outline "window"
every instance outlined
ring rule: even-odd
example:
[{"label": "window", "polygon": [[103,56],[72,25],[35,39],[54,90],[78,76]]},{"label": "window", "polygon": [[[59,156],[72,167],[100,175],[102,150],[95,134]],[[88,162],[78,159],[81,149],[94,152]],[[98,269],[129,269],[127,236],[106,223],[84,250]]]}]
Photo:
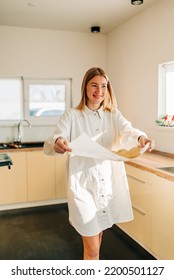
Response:
[{"label": "window", "polygon": [[159,65],[159,94],[158,99],[159,97],[158,108],[158,117],[160,118],[164,116],[164,115],[168,115],[170,117],[174,115],[174,61],[172,61],[170,62],[164,63]]},{"label": "window", "polygon": [[22,107],[22,86],[21,79],[15,78],[11,78],[13,79],[0,79],[0,121],[13,120],[19,120],[21,119],[23,114]]},{"label": "window", "polygon": [[53,80],[24,79],[25,104],[25,116],[31,123],[42,124],[53,124],[57,122],[57,117],[63,114],[65,110],[71,107],[70,81],[71,80],[57,80],[51,79]]},{"label": "window", "polygon": [[69,79],[64,80],[54,79],[21,79],[0,79],[0,122],[9,122],[10,124],[20,120],[25,119],[29,120],[33,124],[39,125],[42,124],[56,124],[58,116],[62,115],[65,110],[71,107],[71,80]]}]

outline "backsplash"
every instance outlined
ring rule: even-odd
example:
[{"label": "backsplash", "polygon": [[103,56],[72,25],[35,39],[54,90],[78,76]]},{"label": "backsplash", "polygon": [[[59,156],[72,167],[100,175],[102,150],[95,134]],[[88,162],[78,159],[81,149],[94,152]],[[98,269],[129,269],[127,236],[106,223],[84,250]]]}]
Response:
[{"label": "backsplash", "polygon": [[[54,133],[56,125],[52,126],[33,126],[30,128],[26,127],[28,126],[22,127],[21,134],[21,142],[43,141],[47,138]],[[0,142],[10,142],[16,140],[18,135],[17,126],[9,127],[0,126]]]}]

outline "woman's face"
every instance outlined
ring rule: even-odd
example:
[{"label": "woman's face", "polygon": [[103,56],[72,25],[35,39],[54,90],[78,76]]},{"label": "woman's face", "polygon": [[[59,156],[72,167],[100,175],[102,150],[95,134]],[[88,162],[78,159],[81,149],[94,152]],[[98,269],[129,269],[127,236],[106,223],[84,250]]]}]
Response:
[{"label": "woman's face", "polygon": [[107,81],[105,78],[105,77],[97,75],[98,76],[93,77],[87,84],[86,86],[87,100],[87,107],[92,110],[96,110],[100,108],[100,105],[101,103],[105,98],[107,94]]}]

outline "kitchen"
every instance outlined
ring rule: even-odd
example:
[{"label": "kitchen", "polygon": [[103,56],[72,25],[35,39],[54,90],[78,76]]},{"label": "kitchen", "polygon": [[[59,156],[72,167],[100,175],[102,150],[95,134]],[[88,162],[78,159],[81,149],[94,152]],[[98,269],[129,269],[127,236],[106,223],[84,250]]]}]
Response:
[{"label": "kitchen", "polygon": [[[1,40],[0,49],[0,77],[18,77],[22,76],[26,77],[45,78],[72,78],[72,105],[74,106],[78,103],[80,95],[80,83],[85,70],[94,65],[99,65],[106,70],[110,78],[115,91],[119,108],[126,117],[131,120],[133,126],[137,127],[146,132],[149,137],[155,140],[155,150],[161,151],[173,155],[174,127],[160,127],[156,125],[155,121],[158,117],[158,66],[162,63],[173,60],[173,54],[174,40],[171,33],[171,28],[174,22],[173,14],[174,4],[172,0],[157,0],[151,5],[106,33],[102,33],[102,25],[100,34],[92,34],[89,30],[86,32],[63,30],[44,29],[15,26],[0,23],[0,36]],[[30,197],[30,201],[38,200],[41,190],[35,193],[35,186],[38,182],[33,182],[33,173],[35,168],[31,162],[35,162],[37,167],[41,161],[40,171],[43,175],[43,169],[51,172],[54,188],[47,193],[47,188],[45,186],[45,195],[40,199],[44,201],[48,196],[48,200],[54,198],[63,201],[65,197],[64,188],[60,190],[55,183],[64,177],[58,178],[61,174],[54,171],[63,167],[63,163],[54,158],[50,158],[45,161],[41,149],[37,149],[36,154],[32,154],[30,150],[26,150],[17,154],[13,150],[13,160],[15,163],[11,170],[1,168],[0,172],[5,169],[5,173],[1,174],[4,179],[8,178],[10,184],[14,179],[14,175],[10,172],[17,168],[19,179],[21,184],[19,188],[20,203]],[[24,126],[24,136],[23,141],[44,141],[53,131],[56,125],[38,126],[32,125],[31,130]],[[14,127],[4,125],[0,125],[0,142],[7,142],[12,140],[17,130],[17,123]],[[169,255],[164,247],[159,251],[158,247],[163,239],[163,235],[154,246],[156,251],[155,257],[163,259],[172,259],[174,256],[171,251]],[[168,194],[172,203],[173,181],[168,179],[166,184],[170,194]],[[149,178],[145,183],[152,186],[154,181],[154,189],[156,189],[156,182],[151,174],[146,174]],[[140,243],[152,252],[149,248],[152,248],[151,241],[140,239]],[[22,186],[29,179],[30,193]],[[49,178],[45,172],[45,177],[44,182],[48,182]],[[172,249],[174,245],[174,240],[171,233]],[[145,176],[141,174],[137,175],[139,179]],[[3,203],[1,210],[6,209]],[[7,193],[8,198],[10,195],[10,189]],[[36,206],[35,202],[31,202],[31,205]],[[148,226],[152,221],[147,220]],[[170,226],[174,232],[174,225]],[[138,9],[139,7],[132,7],[131,8]],[[63,168],[61,173],[65,172]]]}]

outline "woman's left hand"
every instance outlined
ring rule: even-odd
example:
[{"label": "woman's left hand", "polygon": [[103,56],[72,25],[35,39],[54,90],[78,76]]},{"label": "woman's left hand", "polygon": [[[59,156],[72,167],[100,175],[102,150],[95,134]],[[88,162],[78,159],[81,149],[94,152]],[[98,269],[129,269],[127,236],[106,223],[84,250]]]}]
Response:
[{"label": "woman's left hand", "polygon": [[148,143],[149,143],[149,148],[146,150],[149,152],[151,152],[155,145],[155,142],[153,140],[149,139],[144,136],[140,136],[138,141],[140,145],[140,147],[144,148],[143,147]]}]

